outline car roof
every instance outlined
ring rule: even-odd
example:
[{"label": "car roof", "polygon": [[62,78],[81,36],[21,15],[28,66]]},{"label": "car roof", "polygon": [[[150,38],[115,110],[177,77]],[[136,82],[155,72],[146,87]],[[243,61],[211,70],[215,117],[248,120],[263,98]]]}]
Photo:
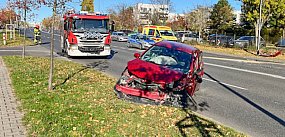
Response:
[{"label": "car roof", "polygon": [[193,54],[191,53],[197,50],[200,50],[196,48],[186,44],[176,42],[170,41],[162,41],[160,42],[159,42],[154,45],[159,46],[160,46],[168,48],[172,48],[177,50],[186,52],[190,54]]}]

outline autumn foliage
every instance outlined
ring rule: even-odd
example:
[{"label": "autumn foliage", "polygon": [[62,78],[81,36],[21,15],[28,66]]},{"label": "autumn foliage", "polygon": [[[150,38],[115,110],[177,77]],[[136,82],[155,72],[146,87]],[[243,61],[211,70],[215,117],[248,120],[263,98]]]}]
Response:
[{"label": "autumn foliage", "polygon": [[4,28],[5,26],[5,24],[9,24],[10,22],[10,18],[12,23],[16,20],[17,13],[16,15],[15,11],[7,9],[3,9],[1,10],[0,11],[0,28]]}]

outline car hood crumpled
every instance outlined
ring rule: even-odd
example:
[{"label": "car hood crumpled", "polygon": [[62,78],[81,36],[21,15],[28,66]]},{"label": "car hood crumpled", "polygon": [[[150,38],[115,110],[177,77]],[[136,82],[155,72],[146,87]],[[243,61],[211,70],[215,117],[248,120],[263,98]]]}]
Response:
[{"label": "car hood crumpled", "polygon": [[173,70],[159,65],[144,61],[139,59],[134,59],[136,60],[129,61],[127,67],[129,72],[139,78],[151,81],[157,83],[165,83],[163,84],[171,83],[171,82],[179,80],[183,75],[183,73],[182,72]]}]

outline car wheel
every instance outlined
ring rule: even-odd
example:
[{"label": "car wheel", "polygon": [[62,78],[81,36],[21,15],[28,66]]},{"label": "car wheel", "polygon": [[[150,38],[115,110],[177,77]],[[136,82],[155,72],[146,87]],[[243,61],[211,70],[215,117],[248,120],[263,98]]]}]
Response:
[{"label": "car wheel", "polygon": [[142,50],[143,49],[143,45],[141,43],[139,49]]},{"label": "car wheel", "polygon": [[132,48],[132,47],[131,43],[128,42],[127,46],[128,48]]}]

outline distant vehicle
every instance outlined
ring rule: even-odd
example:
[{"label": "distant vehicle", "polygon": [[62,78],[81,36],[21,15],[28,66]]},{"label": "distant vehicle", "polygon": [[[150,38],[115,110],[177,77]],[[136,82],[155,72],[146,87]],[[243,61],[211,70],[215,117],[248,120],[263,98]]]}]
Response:
[{"label": "distant vehicle", "polygon": [[158,42],[164,40],[172,41],[176,41],[178,40],[171,28],[167,26],[161,26],[151,25],[147,25],[143,27],[143,31],[142,32],[143,34],[148,36],[156,42]]},{"label": "distant vehicle", "polygon": [[183,34],[181,38],[181,42],[191,41],[195,41],[199,42],[199,38],[198,34],[194,33],[187,33]]},{"label": "distant vehicle", "polygon": [[[234,45],[241,48],[245,48],[250,47],[255,45],[255,36],[243,36],[238,39],[234,41]],[[261,37],[260,42],[260,47],[262,47],[266,46],[266,44],[265,40]]]},{"label": "distant vehicle", "polygon": [[148,36],[139,34],[133,34],[129,36],[128,41],[128,47],[130,48],[135,47],[141,49],[146,49],[150,47],[154,44],[155,44],[155,41],[149,38]]},{"label": "distant vehicle", "polygon": [[228,47],[232,47],[234,42],[233,38],[234,37],[221,35],[216,37],[211,37],[209,40],[210,43],[212,44],[216,44],[218,46]]},{"label": "distant vehicle", "polygon": [[118,30],[118,32],[123,32],[127,35],[134,33],[134,31],[130,30]]},{"label": "distant vehicle", "polygon": [[227,35],[219,34],[210,34],[207,39],[208,41],[214,38],[219,37],[225,36]]},{"label": "distant vehicle", "polygon": [[112,40],[115,41],[124,42],[128,41],[128,38],[127,34],[126,34],[123,32],[113,32],[111,36]]},{"label": "distant vehicle", "polygon": [[276,45],[278,47],[285,47],[285,39],[281,39],[281,41],[280,39]]},{"label": "distant vehicle", "polygon": [[142,102],[148,104],[156,104],[167,105],[186,108],[190,108],[194,106],[197,110],[197,105],[194,100],[193,97],[196,91],[198,91],[202,82],[202,78],[204,74],[204,63],[202,57],[203,53],[200,50],[188,45],[176,42],[168,41],[163,41],[161,42],[155,43],[152,47],[148,49],[141,55],[138,53],[134,54],[135,58],[127,63],[127,67],[123,71],[119,79],[114,88],[115,94],[116,92],[118,98],[121,98],[137,102]]}]

